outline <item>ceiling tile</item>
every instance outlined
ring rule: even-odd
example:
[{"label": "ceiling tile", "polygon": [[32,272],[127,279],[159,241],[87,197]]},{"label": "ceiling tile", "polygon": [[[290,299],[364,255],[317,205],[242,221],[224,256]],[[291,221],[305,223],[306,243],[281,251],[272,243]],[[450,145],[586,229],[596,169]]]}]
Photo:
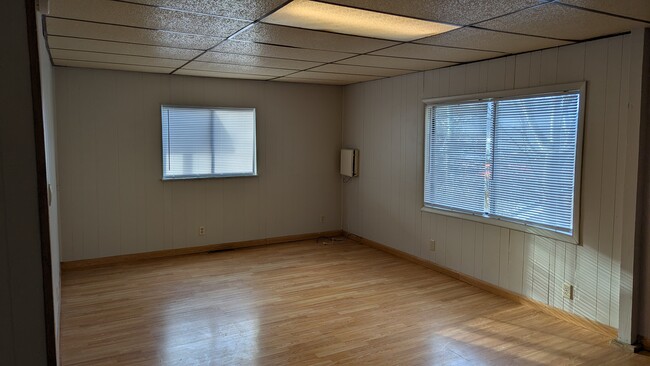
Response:
[{"label": "ceiling tile", "polygon": [[417,71],[428,70],[454,65],[456,63],[403,58],[369,55],[361,55],[339,61],[337,64],[342,64],[377,67],[394,68]]},{"label": "ceiling tile", "polygon": [[646,0],[615,0],[617,1],[609,0],[560,0],[561,3],[592,9],[600,11],[643,20],[650,21],[650,1]]},{"label": "ceiling tile", "polygon": [[186,61],[182,60],[177,60],[158,58],[125,55],[121,55],[101,53],[80,51],[63,50],[53,49],[51,52],[52,58],[60,59],[86,61],[133,65],[150,66],[173,68],[181,67]]},{"label": "ceiling tile", "polygon": [[337,73],[358,75],[379,76],[387,77],[401,75],[414,72],[411,70],[406,70],[390,68],[383,68],[338,64],[329,64],[320,66],[310,70],[310,71],[323,72]]},{"label": "ceiling tile", "polygon": [[383,48],[397,44],[396,42],[353,36],[317,31],[274,25],[269,24],[257,23],[235,37],[235,39],[240,40],[259,42],[322,50],[357,53],[364,53]]},{"label": "ceiling tile", "polygon": [[297,73],[289,75],[291,78],[324,80],[337,81],[351,83],[367,81],[373,80],[381,78],[376,76],[356,75],[344,74],[332,73],[320,72],[306,71],[302,71]]},{"label": "ceiling tile", "polygon": [[340,85],[338,86],[350,84],[354,82],[344,81],[331,80],[313,79],[297,78],[289,76],[290,77],[284,77],[273,80],[275,82],[280,82],[303,83],[311,84],[326,85]]},{"label": "ceiling tile", "polygon": [[372,53],[374,55],[415,58],[441,61],[462,62],[467,62],[497,57],[503,55],[503,53],[454,48],[415,44],[403,44]]},{"label": "ceiling tile", "polygon": [[157,30],[165,30],[193,34],[226,37],[251,23],[250,22],[228,18],[206,15],[195,13],[181,12],[163,8],[145,6],[128,2],[123,2],[103,0],[58,0],[50,2],[50,12],[51,16],[104,23],[145,28]]},{"label": "ceiling tile", "polygon": [[282,76],[295,72],[295,70],[293,70],[250,66],[223,64],[194,61],[182,68],[188,70],[208,71],[230,73],[240,73],[275,77]]},{"label": "ceiling tile", "polygon": [[262,44],[258,43],[241,41],[227,40],[212,49],[213,51],[229,53],[244,54],[262,56],[284,58],[320,62],[331,62],[350,57],[355,54],[329,51],[314,50],[291,47]]},{"label": "ceiling tile", "polygon": [[114,41],[139,44],[163,46],[206,50],[216,45],[224,39],[221,38],[197,35],[191,35],[165,31],[147,30],[135,28],[61,19],[48,17],[46,24],[47,35],[52,35],[74,37],[92,39]]},{"label": "ceiling tile", "polygon": [[233,18],[249,20],[255,20],[269,13],[283,4],[286,0],[222,0],[216,1],[194,0],[129,0],[132,2],[187,11]]},{"label": "ceiling tile", "polygon": [[211,71],[193,70],[181,69],[174,73],[180,75],[196,76],[205,77],[226,78],[243,79],[264,80],[268,80],[275,77],[271,76],[259,75],[250,74],[236,73],[221,72]]},{"label": "ceiling tile", "polygon": [[131,71],[154,73],[164,73],[168,74],[174,70],[173,68],[169,68],[148,66],[137,65],[119,64],[109,63],[95,62],[72,60],[64,60],[53,58],[54,65],[59,66],[86,68]]},{"label": "ceiling tile", "polygon": [[601,36],[625,32],[635,28],[646,27],[646,23],[629,20],[551,3],[485,22],[477,24],[478,27],[524,34],[574,40],[583,40]]},{"label": "ceiling tile", "polygon": [[265,57],[249,55],[245,55],[228,53],[207,52],[197,59],[197,61],[213,62],[218,63],[241,65],[256,66],[289,69],[301,70],[321,65],[323,63],[314,62]]},{"label": "ceiling tile", "polygon": [[67,37],[48,36],[48,44],[51,50],[58,49],[75,50],[119,54],[139,56],[164,58],[184,60],[189,60],[195,58],[203,51],[174,48],[133,44],[117,42],[93,40]]},{"label": "ceiling tile", "polygon": [[384,0],[330,0],[326,2],[400,15],[461,25],[467,25],[523,9],[527,7],[536,5],[546,0],[492,0],[488,1],[482,0],[416,0],[406,1]]},{"label": "ceiling tile", "polygon": [[466,27],[457,30],[419,40],[416,42],[426,44],[443,46],[458,47],[510,53],[517,53],[565,45],[572,42],[556,40],[545,38],[522,35]]}]

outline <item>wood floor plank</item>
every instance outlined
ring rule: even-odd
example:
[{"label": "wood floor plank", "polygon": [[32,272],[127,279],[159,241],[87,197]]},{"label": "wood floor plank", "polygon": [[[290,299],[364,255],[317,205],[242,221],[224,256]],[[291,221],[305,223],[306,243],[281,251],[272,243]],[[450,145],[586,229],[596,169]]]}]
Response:
[{"label": "wood floor plank", "polygon": [[381,251],[346,240],[327,243],[310,240],[301,242],[150,260],[64,272],[62,282],[61,358],[64,365],[321,365],[345,364],[400,365],[549,364],[585,364],[650,365],[650,358],[628,353],[608,345],[607,337],[563,321]]}]

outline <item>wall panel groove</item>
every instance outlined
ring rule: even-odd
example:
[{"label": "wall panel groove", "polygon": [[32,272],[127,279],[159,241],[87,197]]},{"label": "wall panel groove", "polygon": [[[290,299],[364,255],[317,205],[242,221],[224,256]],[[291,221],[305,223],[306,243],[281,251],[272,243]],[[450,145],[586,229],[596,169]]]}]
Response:
[{"label": "wall panel groove", "polygon": [[[626,35],[419,73],[346,87],[345,100],[354,103],[345,106],[343,133],[344,143],[361,148],[362,166],[391,170],[391,190],[379,190],[381,180],[362,173],[355,185],[342,185],[344,229],[425,259],[561,309],[616,327],[618,322],[618,301],[622,198],[621,184],[625,171],[627,78],[629,66],[629,47]],[[419,97],[428,98],[556,84],[587,80],[586,120],[584,130],[582,185],[581,246],[508,229],[425,212],[414,215],[422,207],[423,114],[424,108]],[[364,221],[362,228],[355,224],[358,217],[370,217],[375,207],[368,202],[385,201],[400,209],[388,211],[388,215]],[[391,119],[369,127],[367,118],[386,105],[401,106],[399,112],[383,113]],[[575,300],[563,299],[562,288],[565,282],[575,286]],[[430,240],[436,240],[436,251],[430,251]],[[353,102],[364,97],[364,103]],[[381,85],[381,94],[374,92]],[[383,130],[369,132],[370,128]]]}]

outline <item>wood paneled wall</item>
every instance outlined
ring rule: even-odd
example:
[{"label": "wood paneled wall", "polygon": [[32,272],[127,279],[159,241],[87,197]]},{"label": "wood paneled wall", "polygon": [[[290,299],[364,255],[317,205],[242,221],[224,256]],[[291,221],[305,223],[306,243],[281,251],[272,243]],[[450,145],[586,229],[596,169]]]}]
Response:
[{"label": "wood paneled wall", "polygon": [[[247,240],[341,229],[340,188],[338,169],[341,129],[342,87],[202,78],[68,68],[56,68],[57,124],[62,260],[66,261]],[[258,177],[175,181],[162,181],[160,104],[257,108]],[[206,227],[206,236],[199,236],[198,226]]]},{"label": "wood paneled wall", "polygon": [[[360,177],[342,185],[343,229],[475,277],[558,308],[616,327],[618,321],[623,192],[626,163],[628,90],[630,57],[629,35],[625,35],[562,47],[353,85],[346,88],[344,102],[343,147],[360,148]],[[581,246],[509,229],[421,211],[423,191],[424,98],[428,98],[521,88],[579,81],[587,80],[586,117],[584,131],[581,222]],[[575,285],[575,300],[563,299],[562,287],[565,282]],[[430,239],[436,240],[436,252],[428,250]]]}]

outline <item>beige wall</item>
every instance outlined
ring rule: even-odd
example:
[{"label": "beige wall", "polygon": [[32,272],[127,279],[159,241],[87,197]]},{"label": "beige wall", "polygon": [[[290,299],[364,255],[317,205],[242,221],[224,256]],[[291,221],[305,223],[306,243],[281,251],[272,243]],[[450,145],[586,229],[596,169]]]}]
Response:
[{"label": "beige wall", "polygon": [[0,69],[3,73],[3,79],[0,85],[0,99],[2,103],[3,113],[0,125],[0,363],[4,365],[43,365],[47,363],[46,344],[46,333],[41,258],[41,243],[38,204],[36,155],[29,58],[25,6],[25,1],[12,1],[4,3],[0,16],[0,41],[8,48],[0,54]]},{"label": "beige wall", "polygon": [[[66,261],[263,238],[341,229],[340,190],[338,169],[341,129],[342,87],[203,78],[69,68],[56,68],[56,97],[58,162],[62,260]],[[258,140],[258,177],[161,182],[161,133],[160,104],[257,108]],[[198,226],[206,226],[206,236],[198,236]]]},{"label": "beige wall", "polygon": [[[623,236],[624,184],[627,169],[628,125],[627,113],[630,58],[630,36],[626,35],[470,64],[353,85],[346,88],[344,101],[343,146],[361,149],[361,176],[342,186],[343,229],[556,307],[616,327],[619,321],[619,292],[621,243]],[[422,99],[572,82],[584,80],[588,82],[583,154],[581,228],[582,246],[504,228],[446,216],[422,212],[424,119]],[[566,282],[575,285],[575,300],[565,300],[562,295],[562,285]],[[436,240],[436,252],[428,250],[430,239]]]},{"label": "beige wall", "polygon": [[40,13],[37,16],[39,60],[40,68],[41,90],[44,130],[44,135],[47,181],[50,187],[49,223],[51,248],[53,301],[55,322],[55,336],[58,350],[60,323],[60,259],[59,236],[58,201],[58,190],[56,164],[56,152],[55,95],[55,87],[54,70],[52,66],[42,33],[42,24],[40,21]]}]

